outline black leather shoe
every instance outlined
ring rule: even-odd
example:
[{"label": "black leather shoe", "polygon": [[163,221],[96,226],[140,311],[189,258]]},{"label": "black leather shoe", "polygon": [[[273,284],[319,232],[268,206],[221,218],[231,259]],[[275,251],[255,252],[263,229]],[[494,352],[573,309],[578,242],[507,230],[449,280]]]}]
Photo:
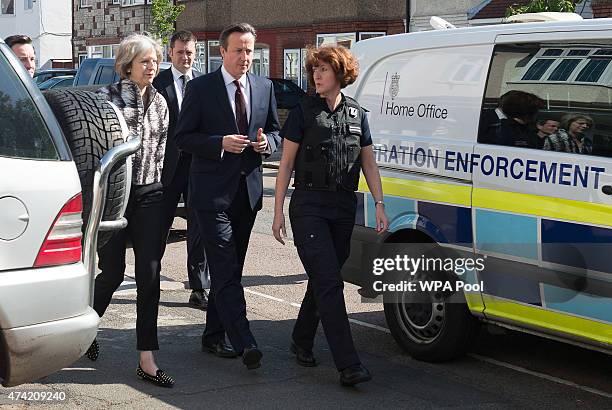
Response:
[{"label": "black leather shoe", "polygon": [[306,367],[314,367],[318,364],[311,350],[307,350],[297,346],[293,341],[290,346],[290,351],[296,355],[296,360],[299,365]]},{"label": "black leather shoe", "polygon": [[342,370],[340,373],[340,381],[343,386],[353,386],[359,383],[370,381],[372,377],[369,371],[362,365],[358,364],[359,365],[354,365]]},{"label": "black leather shoe", "polygon": [[251,346],[244,349],[242,357],[243,364],[250,370],[259,368],[261,365],[261,359],[263,356],[262,352],[255,346]]},{"label": "black leather shoe", "polygon": [[87,358],[88,358],[92,361],[96,361],[98,359],[99,355],[99,345],[96,339],[94,339],[94,340],[88,349],[85,354]]},{"label": "black leather shoe", "polygon": [[191,307],[202,310],[207,310],[208,304],[208,296],[206,291],[202,289],[203,290],[192,290],[188,303]]},{"label": "black leather shoe", "polygon": [[202,350],[213,354],[218,357],[225,358],[236,358],[238,355],[236,351],[222,340],[217,343],[213,344],[209,344],[202,341]]},{"label": "black leather shoe", "polygon": [[138,377],[144,380],[152,383],[162,387],[170,388],[174,386],[174,381],[171,377],[164,373],[164,370],[158,369],[155,376],[150,375],[143,370],[140,365],[139,365],[136,371]]}]

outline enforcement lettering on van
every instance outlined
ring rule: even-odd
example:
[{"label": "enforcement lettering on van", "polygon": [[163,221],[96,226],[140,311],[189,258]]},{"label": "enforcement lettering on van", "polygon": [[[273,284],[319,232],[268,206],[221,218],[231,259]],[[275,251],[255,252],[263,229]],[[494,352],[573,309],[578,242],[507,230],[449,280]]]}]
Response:
[{"label": "enforcement lettering on van", "polygon": [[470,173],[479,172],[485,176],[492,176],[511,179],[519,181],[526,181],[594,189],[600,189],[600,175],[606,172],[606,168],[558,161],[548,161],[525,158],[510,158],[505,156],[491,155],[481,155],[477,153],[448,150],[442,151],[409,146],[398,145],[375,144],[374,149],[377,163],[384,164],[408,166],[432,170],[442,170],[454,173]]}]

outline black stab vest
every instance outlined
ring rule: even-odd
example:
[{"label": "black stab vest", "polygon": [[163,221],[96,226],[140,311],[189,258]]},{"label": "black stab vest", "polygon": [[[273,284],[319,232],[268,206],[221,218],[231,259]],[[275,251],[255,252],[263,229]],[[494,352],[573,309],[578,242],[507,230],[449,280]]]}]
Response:
[{"label": "black stab vest", "polygon": [[294,187],[298,189],[326,191],[336,191],[340,189],[351,191],[356,191],[358,187],[361,164],[361,134],[362,111],[359,105],[354,99],[345,96],[341,107],[331,114],[327,109],[325,101],[317,97],[305,97],[300,104],[304,118],[304,134],[296,158],[295,167]]}]

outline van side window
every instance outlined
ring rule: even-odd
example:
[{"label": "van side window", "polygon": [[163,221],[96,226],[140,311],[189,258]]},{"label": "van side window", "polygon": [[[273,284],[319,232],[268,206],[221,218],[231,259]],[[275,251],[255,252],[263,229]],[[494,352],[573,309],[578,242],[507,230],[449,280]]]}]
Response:
[{"label": "van side window", "polygon": [[554,43],[499,45],[495,47],[481,112],[477,142],[483,143],[608,157],[612,156],[612,42],[586,42],[578,43]]},{"label": "van side window", "polygon": [[59,157],[51,136],[30,96],[4,56],[0,54],[0,104],[0,156],[16,158],[57,160]]}]

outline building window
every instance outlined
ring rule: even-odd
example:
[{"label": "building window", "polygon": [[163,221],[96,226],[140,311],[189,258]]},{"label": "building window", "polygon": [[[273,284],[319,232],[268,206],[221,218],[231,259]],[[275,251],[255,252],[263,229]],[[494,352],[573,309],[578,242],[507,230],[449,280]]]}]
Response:
[{"label": "building window", "polygon": [[317,47],[320,47],[324,45],[336,45],[343,46],[350,49],[356,41],[356,33],[352,32],[353,33],[346,33],[324,34],[317,34]]},{"label": "building window", "polygon": [[121,4],[121,0],[112,0],[112,4],[114,5],[118,5]]},{"label": "building window", "polygon": [[78,57],[78,65],[80,66],[83,60],[89,57],[88,56],[87,54],[79,54]]},{"label": "building window", "polygon": [[360,32],[359,35],[359,41],[377,37],[385,36],[386,34],[386,32]]},{"label": "building window", "polygon": [[94,6],[93,5],[93,0],[80,0],[80,8],[85,8]]},{"label": "building window", "polygon": [[258,46],[256,45],[254,50],[253,55],[252,65],[250,70],[253,74],[261,76],[268,77],[269,75],[269,48],[266,46]]},{"label": "building window", "polygon": [[141,5],[145,4],[145,0],[122,0],[121,3],[122,6],[128,6]]},{"label": "building window", "polygon": [[24,10],[32,10],[33,8],[33,4],[34,0],[24,0]]},{"label": "building window", "polygon": [[194,59],[193,68],[198,71],[202,73],[206,73],[206,42],[196,42],[196,55]]},{"label": "building window", "polygon": [[112,45],[87,46],[87,58],[114,58],[119,45],[117,43]]},{"label": "building window", "polygon": [[307,74],[305,68],[306,49],[284,49],[284,78],[292,81],[304,90],[307,90],[308,83]]},{"label": "building window", "polygon": [[222,59],[220,51],[219,41],[208,41],[208,72],[212,72],[216,70],[221,67],[222,63]]},{"label": "building window", "polygon": [[15,13],[14,8],[14,0],[1,0],[1,9],[2,15],[12,15]]}]

